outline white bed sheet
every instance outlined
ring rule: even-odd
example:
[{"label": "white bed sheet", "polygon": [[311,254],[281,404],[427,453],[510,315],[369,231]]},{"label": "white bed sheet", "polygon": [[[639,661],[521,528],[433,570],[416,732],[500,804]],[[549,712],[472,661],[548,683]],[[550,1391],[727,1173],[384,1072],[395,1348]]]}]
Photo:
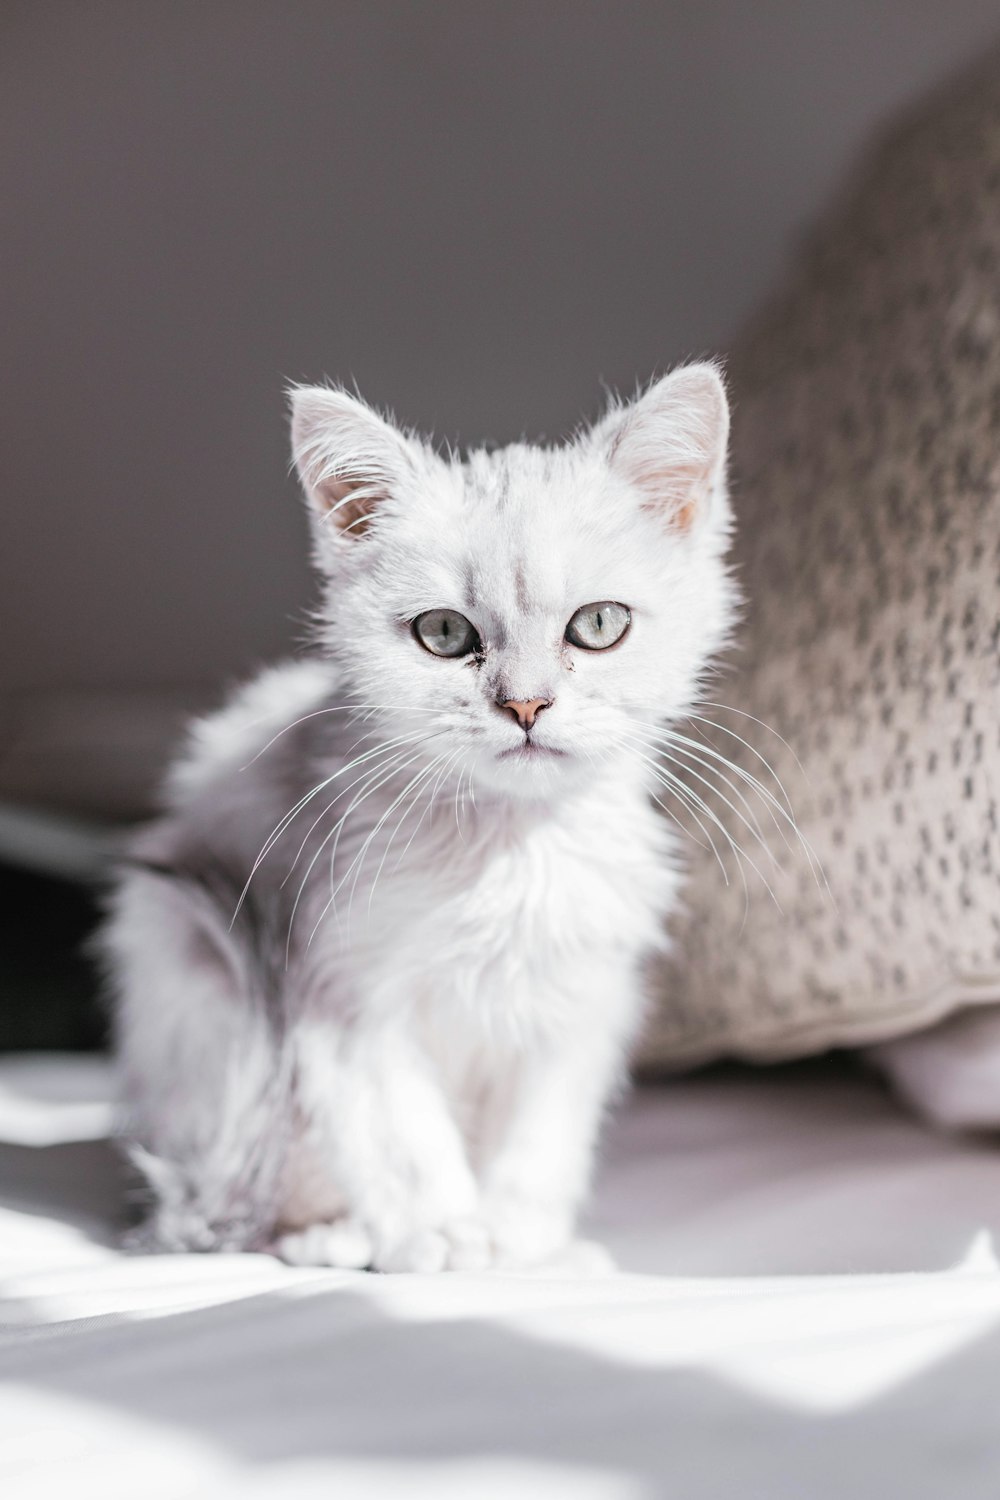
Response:
[{"label": "white bed sheet", "polygon": [[620,1270],[600,1275],[583,1259],[531,1274],[382,1277],[286,1268],[264,1256],[124,1258],[113,1245],[121,1182],[106,1137],[108,1076],[102,1063],[84,1059],[9,1058],[0,1062],[0,1487],[4,1500],[274,1497],[476,1497],[675,1497],[684,1500],[1000,1497],[1000,1276],[991,1241],[1000,1220],[1000,1145],[941,1140],[907,1118],[865,1077],[823,1068],[701,1076],[636,1095],[609,1134],[589,1231],[613,1250]]}]

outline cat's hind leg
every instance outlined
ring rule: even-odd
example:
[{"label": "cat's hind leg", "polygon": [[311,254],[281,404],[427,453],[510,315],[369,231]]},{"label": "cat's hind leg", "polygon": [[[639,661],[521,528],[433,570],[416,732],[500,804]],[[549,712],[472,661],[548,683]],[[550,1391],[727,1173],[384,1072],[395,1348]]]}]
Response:
[{"label": "cat's hind leg", "polygon": [[145,1181],[150,1211],[131,1241],[136,1248],[181,1251],[233,1250],[262,1247],[272,1231],[290,1129],[289,1078],[278,1026],[267,1003],[251,952],[232,932],[223,906],[193,880],[140,869],[129,873],[119,886],[100,943],[115,995],[115,1022],[123,1096],[123,1125],[130,1155]]}]

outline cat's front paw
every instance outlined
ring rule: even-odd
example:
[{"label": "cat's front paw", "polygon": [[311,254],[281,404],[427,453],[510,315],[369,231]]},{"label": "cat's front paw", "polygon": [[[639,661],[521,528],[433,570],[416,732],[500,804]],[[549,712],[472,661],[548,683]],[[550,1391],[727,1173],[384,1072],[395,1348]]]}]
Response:
[{"label": "cat's front paw", "polygon": [[452,1219],[437,1226],[419,1229],[390,1241],[375,1252],[372,1269],[394,1273],[435,1273],[445,1271],[482,1271],[493,1263],[493,1248],[487,1228],[478,1218],[469,1216]]},{"label": "cat's front paw", "polygon": [[492,1247],[494,1264],[513,1267],[538,1265],[557,1258],[572,1242],[572,1219],[563,1209],[553,1209],[525,1199],[505,1196],[487,1204],[484,1210],[484,1219]]},{"label": "cat's front paw", "polygon": [[573,1231],[573,1215],[516,1199],[502,1201],[486,1207],[485,1218],[490,1234],[494,1266],[500,1269],[540,1270],[550,1275],[586,1278],[608,1275],[616,1269],[611,1253],[597,1242],[575,1238]]},{"label": "cat's front paw", "polygon": [[354,1218],[344,1217],[333,1221],[316,1223],[303,1229],[281,1235],[272,1247],[277,1256],[290,1265],[362,1270],[372,1265],[374,1254],[373,1240],[364,1225]]},{"label": "cat's front paw", "polygon": [[487,1268],[493,1261],[493,1247],[486,1227],[474,1217],[458,1217],[432,1227],[414,1227],[410,1232],[401,1232],[397,1226],[391,1234],[372,1229],[356,1217],[345,1217],[329,1222],[322,1222],[279,1236],[273,1246],[273,1253],[290,1265],[350,1269],[369,1269],[380,1272],[429,1274],[445,1271],[479,1271]]}]

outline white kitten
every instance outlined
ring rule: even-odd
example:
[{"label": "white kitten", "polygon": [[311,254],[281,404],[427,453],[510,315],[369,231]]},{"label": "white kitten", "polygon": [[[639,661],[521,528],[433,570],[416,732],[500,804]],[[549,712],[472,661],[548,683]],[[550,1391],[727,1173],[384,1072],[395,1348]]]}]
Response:
[{"label": "white kitten", "polygon": [[641,1016],[643,960],[659,945],[678,882],[671,833],[651,803],[653,734],[692,706],[710,656],[726,639],[735,600],[724,560],[730,525],[725,480],[727,405],[717,370],[706,364],[683,367],[561,449],[515,446],[448,461],[341,391],[305,387],[292,392],[294,454],[313,517],[314,554],[325,586],[316,658],[269,671],[201,724],[169,783],[165,816],[145,833],[115,895],[103,942],[118,999],[117,1021],[134,1152],[153,1192],[148,1241],[165,1248],[272,1247],[293,1262],[429,1271],[543,1258],[568,1241],[587,1180],[599,1120]]}]

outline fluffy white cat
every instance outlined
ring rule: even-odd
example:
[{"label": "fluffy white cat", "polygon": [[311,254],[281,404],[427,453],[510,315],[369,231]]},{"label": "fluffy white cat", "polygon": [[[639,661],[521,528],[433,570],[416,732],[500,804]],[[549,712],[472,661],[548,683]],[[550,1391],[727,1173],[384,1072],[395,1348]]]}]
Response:
[{"label": "fluffy white cat", "polygon": [[700,363],[679,369],[559,449],[519,445],[447,459],[340,390],[301,387],[292,392],[292,447],[309,506],[323,597],[314,658],[269,670],[193,730],[190,746],[170,777],[163,817],[143,834],[117,888],[102,940],[115,991],[129,1133],[152,1196],[146,1241],[166,1249],[271,1248],[292,1262],[421,1272],[542,1260],[568,1242],[588,1180],[596,1133],[642,1015],[644,963],[663,938],[679,880],[672,833],[654,805],[656,731],[694,706],[710,657],[728,637],[736,596],[724,562],[731,524],[726,485],[727,403],[717,369]]}]

